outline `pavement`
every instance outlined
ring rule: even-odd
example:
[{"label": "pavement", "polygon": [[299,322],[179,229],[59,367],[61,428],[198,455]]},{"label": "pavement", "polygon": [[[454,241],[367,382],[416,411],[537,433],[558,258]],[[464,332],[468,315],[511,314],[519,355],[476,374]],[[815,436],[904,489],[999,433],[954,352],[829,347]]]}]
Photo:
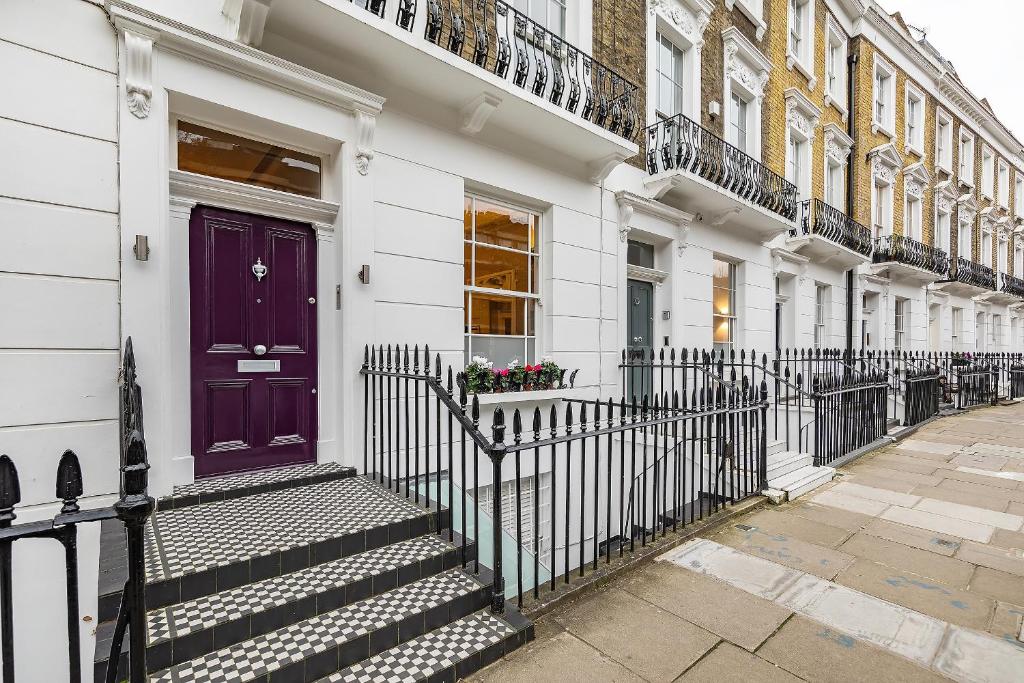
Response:
[{"label": "pavement", "polygon": [[841,468],[835,481],[785,505],[760,508],[683,544],[644,567],[622,575],[601,588],[538,619],[535,641],[471,677],[475,681],[716,681],[919,681],[1024,682],[1024,403],[980,409],[934,420],[901,442],[876,450]]}]

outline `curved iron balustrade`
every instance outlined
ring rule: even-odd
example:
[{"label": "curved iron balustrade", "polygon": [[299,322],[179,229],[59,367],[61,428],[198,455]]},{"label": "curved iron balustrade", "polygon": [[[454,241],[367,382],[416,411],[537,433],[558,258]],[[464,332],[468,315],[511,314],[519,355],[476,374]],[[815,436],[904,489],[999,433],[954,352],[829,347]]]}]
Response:
[{"label": "curved iron balustrade", "polygon": [[1001,291],[1018,297],[1024,299],[1024,279],[1010,275],[1006,273],[1002,273],[1001,276],[1002,282]]},{"label": "curved iron balustrade", "polygon": [[892,261],[919,268],[944,276],[949,272],[950,266],[948,255],[942,250],[902,235],[893,234],[877,238],[874,253],[874,263],[880,263]]},{"label": "curved iron balustrade", "polygon": [[[561,38],[502,0],[426,0],[423,11],[424,37],[431,42],[503,79],[510,80],[518,87],[628,140],[633,140],[638,130],[637,86],[614,70]],[[417,0],[397,0],[395,24],[411,33],[416,27]],[[380,18],[385,16],[386,0],[352,0]]]},{"label": "curved iron balustrade", "polygon": [[676,169],[695,174],[753,203],[790,220],[795,220],[797,211],[797,187],[756,160],[684,115],[680,114],[647,127],[647,164],[650,175]]},{"label": "curved iron balustrade", "polygon": [[996,281],[994,272],[991,268],[959,256],[951,267],[948,280],[955,281],[987,289],[995,289]]},{"label": "curved iron balustrade", "polygon": [[851,218],[843,212],[819,199],[805,201],[801,203],[801,218],[796,228],[791,231],[791,235],[819,235],[865,256],[872,256],[872,237],[869,229]]}]

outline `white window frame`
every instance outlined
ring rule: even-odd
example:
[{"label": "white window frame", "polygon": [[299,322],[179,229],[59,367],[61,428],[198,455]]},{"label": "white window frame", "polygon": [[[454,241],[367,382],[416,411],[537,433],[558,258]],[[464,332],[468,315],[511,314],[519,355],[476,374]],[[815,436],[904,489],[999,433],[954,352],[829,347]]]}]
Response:
[{"label": "white window frame", "polygon": [[[883,133],[891,139],[895,139],[895,108],[896,86],[896,69],[876,54],[874,58],[872,81],[872,134]],[[882,120],[879,119],[877,106],[880,96],[884,108]],[[879,74],[884,75],[886,79],[883,84],[884,92],[879,92]]]},{"label": "white window frame", "polygon": [[[462,286],[464,293],[490,294],[523,300],[524,310],[524,335],[508,335],[474,334],[466,329],[465,319],[472,321],[472,297],[470,297],[470,309],[464,311],[463,337],[465,361],[468,365],[474,355],[480,355],[479,351],[473,348],[472,339],[498,337],[510,339],[521,339],[523,343],[523,352],[519,360],[523,364],[538,362],[543,355],[541,332],[543,328],[542,294],[543,290],[544,258],[543,250],[547,221],[544,213],[535,209],[466,189],[464,198],[473,199],[475,212],[475,202],[479,201],[531,214],[537,219],[535,237],[537,250],[535,258],[524,251],[476,241],[475,217],[470,240],[463,237],[463,245],[472,244],[527,255],[528,277],[536,291],[526,292],[480,287],[473,284]],[[529,313],[527,307],[531,301],[534,307],[533,313],[534,327],[533,334],[529,335]],[[474,282],[476,275],[476,255],[473,251],[470,282]],[[533,357],[528,354],[531,340],[533,344]],[[462,268],[465,272],[465,261]]]},{"label": "white window frame", "polygon": [[1020,237],[1015,238],[1013,265],[1013,275],[1018,278],[1021,278],[1024,273],[1024,244],[1019,243]]},{"label": "white window frame", "polygon": [[[814,62],[815,48],[814,44],[815,28],[815,0],[788,0],[787,12],[788,16],[788,28],[786,40],[787,52],[787,68],[791,70],[795,69],[803,75],[808,81],[808,88],[813,91],[816,87],[816,78],[814,74]],[[793,38],[798,40],[797,51],[793,51]],[[796,25],[795,20],[798,13],[800,17],[800,26]]]},{"label": "white window frame", "polygon": [[761,162],[762,150],[761,129],[763,88],[767,82],[771,69],[771,63],[734,25],[722,30],[723,44],[729,54],[731,45],[736,48],[731,58],[724,63],[723,118],[723,129],[726,134],[726,141],[734,144],[730,137],[732,133],[732,96],[734,92],[747,101],[747,148],[745,153],[756,161]]},{"label": "white window frame", "polygon": [[810,198],[811,192],[811,163],[812,155],[811,140],[794,128],[790,127],[788,133],[786,168],[786,178],[797,187],[799,202]]},{"label": "white window frame", "polygon": [[936,115],[936,148],[935,153],[936,167],[952,174],[953,146],[953,119],[944,109],[938,108]]},{"label": "white window frame", "polygon": [[[872,178],[872,193],[871,222],[872,236],[876,238],[893,234],[893,204],[894,188],[893,184],[882,179],[877,175]],[[877,222],[879,217],[883,219],[882,223]],[[878,213],[881,208],[881,214]]]},{"label": "white window frame", "polygon": [[1001,158],[997,161],[996,182],[998,195],[997,200],[1000,206],[1009,209],[1010,205],[1009,191],[1010,189],[1010,166]]},{"label": "white window frame", "polygon": [[[686,76],[688,75],[686,68],[686,50],[681,48],[672,37],[658,30],[656,34],[656,58],[654,76],[655,104],[656,114],[663,119],[687,112]],[[672,110],[666,110],[663,106],[663,96],[662,87],[666,80],[670,83],[673,106]],[[662,60],[665,47],[670,53],[669,64],[664,64]]]},{"label": "white window frame", "polygon": [[987,339],[986,334],[986,314],[983,310],[976,313],[975,330],[975,341],[976,351],[984,353]]},{"label": "white window frame", "polygon": [[[839,125],[832,123],[823,125],[824,133],[823,176],[825,202],[838,209],[844,210],[847,189],[849,156],[854,142]],[[838,169],[839,181],[838,186],[833,187],[832,170]]]},{"label": "white window frame", "polygon": [[923,202],[921,198],[905,193],[904,218],[904,236],[913,240],[920,242],[922,241],[922,206]]},{"label": "white window frame", "polygon": [[[842,113],[845,119],[847,113],[848,63],[848,39],[831,14],[828,14],[826,22],[825,51],[825,106],[832,106]],[[834,63],[830,58],[835,48],[835,58]]]},{"label": "white window frame", "polygon": [[814,336],[814,349],[826,348],[829,346],[829,330],[831,295],[831,288],[828,284],[816,283],[815,290]]},{"label": "white window frame", "polygon": [[[535,16],[532,10],[534,6],[534,0],[511,0],[511,3],[515,9],[560,38],[567,39],[568,10],[566,0],[543,0],[544,16],[542,17]],[[561,18],[561,32],[552,31],[550,27],[550,22],[551,10],[553,6],[560,8]],[[570,42],[579,42],[572,39]]]},{"label": "white window frame", "polygon": [[959,182],[970,187],[974,187],[975,177],[975,158],[974,154],[975,150],[975,136],[963,127],[961,127],[959,139],[959,151],[958,178]]},{"label": "white window frame", "polygon": [[982,148],[982,169],[981,192],[982,196],[990,199],[994,199],[995,187],[995,156],[994,152],[988,145],[983,143]]},{"label": "white window frame", "polygon": [[997,240],[997,254],[996,258],[997,268],[999,273],[1008,273],[1009,243],[1008,235],[1003,232],[1001,232]]},{"label": "white window frame", "polygon": [[[727,264],[729,273],[728,281],[729,305],[729,310],[728,314],[719,313],[715,308],[714,286],[714,279],[712,276],[712,299],[711,303],[712,311],[712,347],[729,351],[737,347],[737,325],[739,317],[737,309],[738,289],[738,268],[736,263],[716,255],[713,259],[713,269],[715,261]],[[729,342],[720,342],[714,341],[714,322],[716,317],[729,320]]]},{"label": "white window frame", "polygon": [[989,350],[992,352],[998,352],[1001,346],[1002,336],[1001,330],[1002,324],[1002,318],[1001,314],[995,313],[991,315],[991,320],[989,326]]},{"label": "white window frame", "polygon": [[[678,48],[683,54],[682,74],[683,84],[683,98],[681,114],[700,123],[702,106],[701,77],[702,50],[698,46],[704,42],[703,28],[707,23],[708,15],[705,10],[695,10],[686,3],[680,3],[673,7],[681,13],[691,12],[688,17],[681,17],[669,13],[668,9],[664,4],[656,6],[647,23],[647,71],[650,82],[657,83],[659,51],[657,38],[659,34]],[[647,88],[647,119],[652,122],[658,119],[657,86]],[[684,32],[685,27],[689,32]]]},{"label": "white window frame", "polygon": [[993,249],[992,232],[992,228],[985,225],[982,226],[980,249],[981,251],[981,264],[990,268],[992,267],[992,253]]},{"label": "white window frame", "polygon": [[[933,244],[935,248],[943,250],[948,254],[947,242],[950,238],[950,234],[952,218],[952,213],[948,210],[944,210],[936,204],[935,220],[933,234]],[[945,225],[941,225],[944,221]]]},{"label": "white window frame", "polygon": [[756,39],[760,41],[764,36],[767,26],[764,18],[764,0],[725,0],[725,7],[730,11],[737,7],[754,24],[756,33]]},{"label": "white window frame", "polygon": [[893,341],[895,350],[902,350],[906,349],[905,343],[906,339],[907,321],[909,305],[909,299],[895,296],[893,312],[894,334]]},{"label": "white window frame", "polygon": [[973,221],[961,217],[958,221],[958,232],[957,236],[958,250],[958,257],[963,258],[969,261],[973,260],[972,246],[973,240]]},{"label": "white window frame", "polygon": [[1014,215],[1019,218],[1024,217],[1024,175],[1022,175],[1020,171],[1016,171],[1014,175]]},{"label": "white window frame", "polygon": [[[905,142],[905,150],[914,153],[923,158],[925,157],[924,148],[925,97],[921,90],[907,80],[905,88],[904,130]],[[916,103],[916,116],[911,116],[911,103]]]},{"label": "white window frame", "polygon": [[962,352],[963,320],[963,309],[959,307],[951,307],[951,350],[955,352]]}]

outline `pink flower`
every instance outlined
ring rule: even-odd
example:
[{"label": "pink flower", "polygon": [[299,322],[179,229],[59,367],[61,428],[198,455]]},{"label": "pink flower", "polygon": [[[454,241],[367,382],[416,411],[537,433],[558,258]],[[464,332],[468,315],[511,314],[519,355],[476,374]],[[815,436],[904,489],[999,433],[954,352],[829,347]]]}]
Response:
[{"label": "pink flower", "polygon": [[509,375],[509,371],[506,367],[506,369],[501,370],[501,376],[506,377]]}]

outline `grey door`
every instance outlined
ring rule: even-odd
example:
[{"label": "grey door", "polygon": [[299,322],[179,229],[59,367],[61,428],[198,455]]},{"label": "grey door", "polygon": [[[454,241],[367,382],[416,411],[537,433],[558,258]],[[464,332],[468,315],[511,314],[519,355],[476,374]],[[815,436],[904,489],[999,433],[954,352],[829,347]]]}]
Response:
[{"label": "grey door", "polygon": [[635,280],[627,280],[627,352],[630,363],[628,375],[627,397],[635,396],[639,403],[644,396],[651,394],[653,372],[649,364],[653,357],[653,287],[652,283]]}]

